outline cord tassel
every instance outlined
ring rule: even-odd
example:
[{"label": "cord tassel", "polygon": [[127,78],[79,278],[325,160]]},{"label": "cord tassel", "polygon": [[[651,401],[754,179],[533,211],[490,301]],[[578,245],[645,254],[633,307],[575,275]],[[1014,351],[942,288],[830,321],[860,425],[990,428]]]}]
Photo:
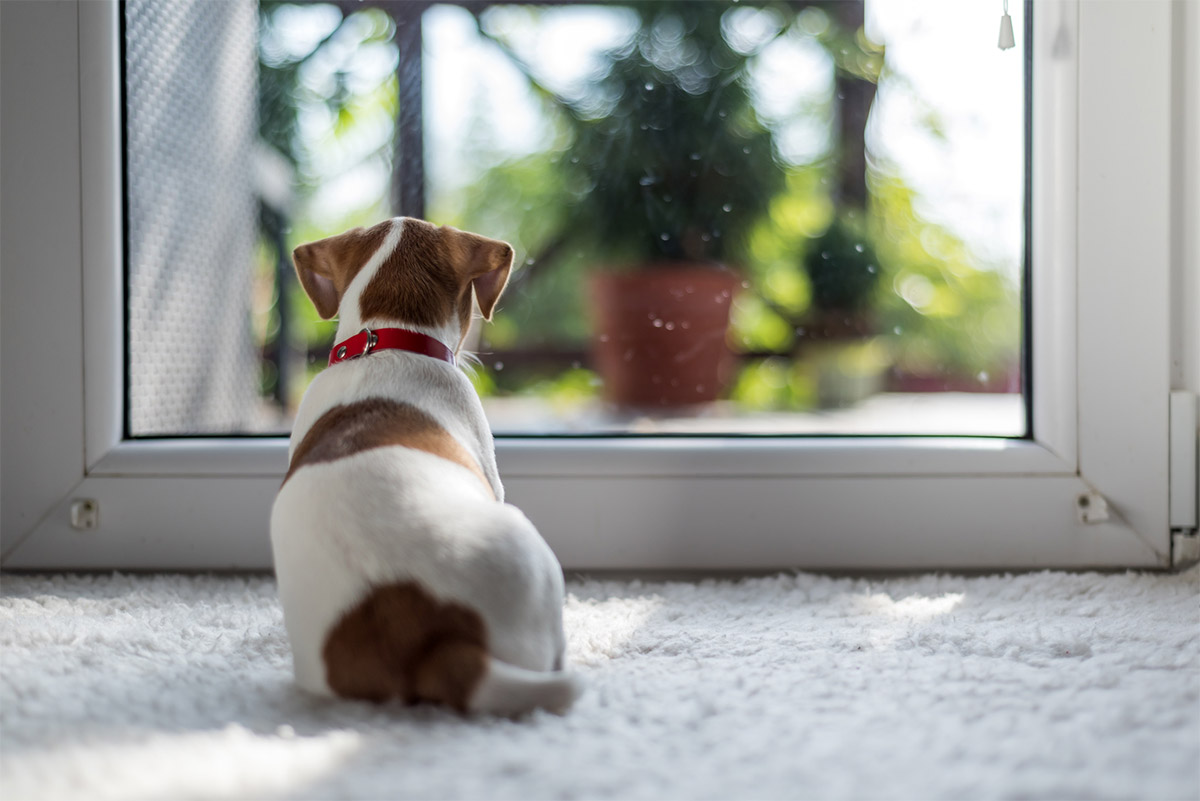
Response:
[{"label": "cord tassel", "polygon": [[1008,12],[1008,1],[1004,0],[1004,12],[1001,21],[998,44],[999,49],[1006,50],[1015,47],[1015,39],[1011,17]]}]

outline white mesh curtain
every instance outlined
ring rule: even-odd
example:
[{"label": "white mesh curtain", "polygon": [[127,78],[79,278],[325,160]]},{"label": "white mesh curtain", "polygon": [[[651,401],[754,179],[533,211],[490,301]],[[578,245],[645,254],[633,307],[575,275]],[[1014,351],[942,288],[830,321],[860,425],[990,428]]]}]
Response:
[{"label": "white mesh curtain", "polygon": [[257,410],[258,362],[250,327],[250,293],[257,220],[251,161],[256,134],[257,4],[251,0],[129,0],[125,6],[127,91],[127,167],[129,262],[130,425],[132,435],[215,433],[254,429]]}]

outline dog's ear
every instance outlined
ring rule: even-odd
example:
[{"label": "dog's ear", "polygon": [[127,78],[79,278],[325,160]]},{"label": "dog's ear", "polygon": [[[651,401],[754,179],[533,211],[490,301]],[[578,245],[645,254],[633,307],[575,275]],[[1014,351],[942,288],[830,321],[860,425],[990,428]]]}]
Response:
[{"label": "dog's ear", "polygon": [[325,241],[298,246],[293,252],[293,260],[300,283],[314,305],[322,319],[328,319],[336,314],[340,298],[333,280],[334,262],[329,259],[325,248],[320,247]]},{"label": "dog's ear", "polygon": [[454,266],[461,281],[471,283],[483,317],[487,320],[491,320],[494,308],[507,283],[514,258],[514,250],[509,243],[454,229],[446,229],[456,241],[452,251],[455,255]]},{"label": "dog's ear", "polygon": [[293,260],[300,283],[323,319],[329,319],[337,313],[342,295],[359,270],[382,244],[390,227],[390,222],[385,222],[368,229],[356,228],[341,234],[297,247],[293,252]]}]

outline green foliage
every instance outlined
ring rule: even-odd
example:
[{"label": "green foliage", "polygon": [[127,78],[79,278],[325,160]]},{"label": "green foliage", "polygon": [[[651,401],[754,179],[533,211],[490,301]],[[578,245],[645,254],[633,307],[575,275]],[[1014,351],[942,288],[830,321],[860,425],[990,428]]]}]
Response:
[{"label": "green foliage", "polygon": [[562,230],[570,244],[593,252],[595,266],[630,264],[645,265],[664,260],[730,261],[740,258],[750,226],[762,216],[773,195],[782,187],[784,174],[776,159],[771,133],[760,121],[751,100],[746,71],[751,54],[736,51],[722,34],[722,21],[728,7],[718,3],[643,2],[633,5],[642,22],[629,43],[607,53],[602,77],[588,85],[582,98],[564,98],[537,84],[566,126],[567,144],[560,163],[566,195],[561,201],[567,213]]},{"label": "green foliage", "polygon": [[730,393],[730,397],[741,407],[749,410],[760,411],[779,409],[811,408],[816,403],[816,381],[814,372],[806,364],[780,357],[751,361],[741,371]]},{"label": "green foliage", "polygon": [[747,352],[763,352],[786,353],[790,351],[795,340],[795,326],[774,306],[767,303],[760,293],[744,292],[736,297],[731,312],[731,344],[737,349]]},{"label": "green foliage", "polygon": [[[579,350],[589,337],[588,273],[674,259],[724,262],[737,267],[751,284],[734,302],[731,345],[746,352],[778,354],[749,362],[732,388],[732,397],[750,408],[807,408],[818,402],[818,366],[807,336],[807,323],[819,310],[868,311],[879,334],[847,370],[877,369],[882,358],[908,374],[968,377],[1009,371],[1019,349],[1020,305],[1016,283],[978,257],[946,227],[920,217],[916,193],[899,178],[876,170],[869,174],[870,209],[838,209],[831,184],[837,172],[836,158],[800,166],[780,164],[769,125],[756,112],[748,78],[761,47],[793,26],[825,47],[839,73],[874,82],[884,69],[882,48],[837,25],[836,14],[812,5],[797,13],[790,4],[760,4],[777,26],[755,47],[731,45],[730,14],[752,10],[714,2],[651,1],[631,5],[641,24],[628,41],[606,54],[601,75],[570,97],[558,96],[542,85],[513,52],[513,63],[528,75],[551,127],[550,144],[542,151],[505,161],[487,152],[475,162],[494,164],[467,187],[432,197],[429,218],[513,242],[518,254],[511,283],[491,326],[485,326],[481,351],[537,348]],[[346,58],[363,47],[393,47],[394,27],[385,13],[371,8],[343,18],[332,8],[263,2],[260,62],[260,134],[297,169],[296,227],[286,233],[290,247],[386,216],[386,198],[375,198],[332,219],[316,220],[305,204],[323,180],[371,159],[387,165],[397,104],[395,75],[365,85]],[[481,394],[537,394],[565,404],[596,396],[597,378],[579,367],[556,373],[478,369],[473,379]],[[272,303],[290,305],[292,346],[301,349],[332,341],[334,323],[320,320],[294,281]],[[331,14],[327,31],[304,47],[272,47],[271,31],[293,13]],[[269,340],[273,316],[256,323]],[[487,151],[490,137],[480,135],[470,145]]]},{"label": "green foliage", "polygon": [[[808,321],[814,310],[843,308],[848,296],[871,313],[878,336],[872,340],[868,362],[836,365],[848,373],[878,368],[881,359],[903,374],[944,378],[960,384],[1004,375],[1015,368],[1020,342],[1020,302],[1018,286],[1001,271],[986,264],[950,229],[921,217],[915,208],[919,196],[902,179],[875,171],[870,174],[871,207],[864,219],[836,223],[819,167],[799,168],[789,173],[786,190],[772,200],[770,216],[754,229],[746,263],[754,291],[741,293],[733,308],[731,343],[744,352],[770,352],[799,357],[794,371],[785,374],[779,361],[749,363],[731,391],[731,398],[750,408],[800,409],[815,403],[816,394],[795,389],[815,381],[820,359],[809,341]],[[838,284],[846,262],[874,278],[848,290]],[[817,283],[827,265],[833,290],[822,293]],[[820,260],[822,246],[843,251],[841,259]],[[866,271],[874,263],[877,275]]]},{"label": "green foliage", "polygon": [[852,313],[865,309],[872,299],[874,289],[879,279],[879,260],[862,224],[847,216],[837,218],[822,235],[811,241],[804,256],[803,265],[810,282],[812,303],[816,309]]},{"label": "green foliage", "polygon": [[482,398],[486,398],[495,395],[497,391],[497,385],[493,373],[479,365],[473,365],[466,370],[466,373],[477,393]]},{"label": "green foliage", "polygon": [[592,371],[580,368],[572,368],[551,379],[541,381],[529,387],[522,393],[548,400],[552,405],[564,410],[576,407],[584,401],[592,400],[598,397],[601,382],[598,376]]},{"label": "green foliage", "polygon": [[[372,87],[357,86],[353,58],[371,48],[390,47],[395,28],[390,16],[379,9],[366,9],[344,17],[332,5],[307,6],[274,0],[261,0],[259,16],[259,133],[261,140],[272,147],[297,169],[297,180],[308,189],[318,182],[311,163],[318,148],[327,142],[315,142],[301,132],[301,115],[322,108],[334,138],[345,135],[366,117],[394,120],[396,107],[394,77]],[[293,29],[299,16],[306,17],[305,32],[320,31],[321,35],[308,41],[299,40]]]},{"label": "green foliage", "polygon": [[563,197],[561,152],[550,151],[504,162],[488,170],[463,194],[451,196],[429,210],[431,219],[511,242],[517,252],[509,285],[491,324],[485,327],[483,350],[550,345],[559,347],[576,345],[586,340],[589,328],[585,280],[586,270],[592,263],[591,251],[580,246],[557,245],[553,255],[542,255],[544,265],[536,259],[558,240],[560,232],[567,226],[568,206]]},{"label": "green foliage", "polygon": [[897,177],[874,175],[872,182],[872,229],[889,291],[878,293],[877,310],[886,330],[891,331],[897,369],[910,374],[970,377],[1000,375],[1015,368],[1019,352],[1021,308],[1018,286],[998,269],[988,269],[961,239],[944,227],[923,219],[915,210],[916,193]]}]

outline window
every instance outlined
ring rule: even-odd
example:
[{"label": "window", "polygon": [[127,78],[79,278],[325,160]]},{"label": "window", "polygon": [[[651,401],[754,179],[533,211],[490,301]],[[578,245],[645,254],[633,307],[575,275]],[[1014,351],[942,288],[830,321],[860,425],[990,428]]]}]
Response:
[{"label": "window", "polygon": [[[670,3],[409,5],[251,4],[163,4],[131,0],[124,6],[130,363],[129,432],[134,436],[286,432],[306,384],[323,364],[335,326],[317,319],[294,278],[288,255],[295,245],[403,211],[514,242],[519,258],[502,310],[471,339],[482,360],[472,374],[499,435],[576,434],[1028,434],[1021,351],[1028,59],[969,32],[995,27],[994,8],[931,1],[758,5],[709,0]],[[186,68],[161,70],[165,58]]]},{"label": "window", "polygon": [[[1177,163],[1200,138],[1173,138],[1182,97],[1173,77],[1189,36],[1171,24],[1186,11],[1171,3],[1062,3],[1037,3],[1031,27],[1030,262],[1028,313],[1032,425],[1027,439],[983,437],[754,437],[714,436],[585,438],[505,437],[497,445],[509,498],[529,513],[568,568],[991,568],[1045,566],[1162,566],[1170,563],[1172,526],[1183,526],[1169,502],[1187,495],[1170,484],[1168,398],[1181,384],[1173,366],[1193,345],[1173,336],[1172,316],[1196,314],[1178,295],[1186,280],[1174,254],[1191,194],[1181,190]],[[2,339],[3,495],[0,551],[5,567],[267,568],[267,512],[285,468],[286,443],[281,437],[129,438],[125,372],[139,354],[126,353],[123,263],[131,251],[122,234],[137,212],[118,203],[124,188],[121,61],[123,7],[106,2],[2,5],[3,237]],[[83,499],[95,501],[100,523],[94,530],[72,527],[72,508]],[[1081,513],[1080,498],[1106,500],[1109,514]],[[432,176],[437,162],[431,147],[425,166]],[[187,202],[176,192],[163,201]]]}]

